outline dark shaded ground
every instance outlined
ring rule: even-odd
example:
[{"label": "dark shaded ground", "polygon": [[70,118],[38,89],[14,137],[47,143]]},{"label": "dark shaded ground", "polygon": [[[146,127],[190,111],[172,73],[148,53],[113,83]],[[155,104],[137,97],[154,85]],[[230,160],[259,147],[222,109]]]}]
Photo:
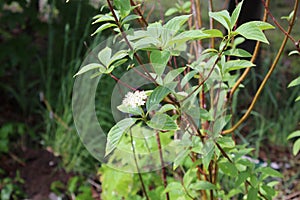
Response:
[{"label": "dark shaded ground", "polygon": [[[18,151],[14,154],[6,155],[2,156],[0,160],[0,168],[6,172],[5,176],[8,176],[12,178],[16,176],[16,170],[19,170],[21,177],[26,183],[22,185],[23,191],[27,194],[29,199],[34,200],[43,200],[49,199],[48,196],[49,196],[51,183],[58,180],[63,183],[67,183],[68,179],[73,175],[65,172],[59,165],[59,158],[55,157],[53,154],[46,150],[40,149],[35,150],[33,149],[28,149],[24,151]],[[17,158],[22,159],[19,162]]]}]

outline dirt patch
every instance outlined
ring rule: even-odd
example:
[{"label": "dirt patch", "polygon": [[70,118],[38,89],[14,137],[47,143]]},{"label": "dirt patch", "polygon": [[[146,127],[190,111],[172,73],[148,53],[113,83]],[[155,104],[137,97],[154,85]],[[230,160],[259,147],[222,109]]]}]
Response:
[{"label": "dirt patch", "polygon": [[49,196],[51,183],[58,180],[66,184],[69,179],[72,175],[63,170],[59,165],[60,160],[51,153],[46,150],[40,149],[35,150],[33,149],[28,149],[25,151],[21,151],[14,153],[18,158],[22,158],[22,161],[17,161],[16,157],[11,155],[3,156],[0,160],[0,168],[6,172],[6,176],[12,177],[16,176],[15,175],[18,169],[22,178],[26,182],[22,186],[29,199],[34,200],[44,200],[49,199],[48,196]]}]

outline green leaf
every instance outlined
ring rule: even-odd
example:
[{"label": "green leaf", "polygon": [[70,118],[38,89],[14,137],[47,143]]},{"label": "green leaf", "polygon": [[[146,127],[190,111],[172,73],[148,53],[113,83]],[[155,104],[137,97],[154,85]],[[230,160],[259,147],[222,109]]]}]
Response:
[{"label": "green leaf", "polygon": [[150,57],[150,62],[151,62],[156,73],[160,76],[162,75],[166,67],[171,55],[170,56],[170,52],[166,51],[163,51],[155,50],[151,52]]},{"label": "green leaf", "polygon": [[103,15],[101,16],[96,20],[91,24],[101,23],[100,22],[114,21],[114,17],[107,15]]},{"label": "green leaf", "polygon": [[293,80],[288,86],[289,89],[289,87],[293,87],[299,85],[300,85],[300,75],[299,77]]},{"label": "green leaf", "polygon": [[106,47],[98,53],[98,57],[101,63],[104,64],[105,67],[108,67],[110,62],[112,50],[110,49],[112,48]]},{"label": "green leaf", "polygon": [[230,71],[241,69],[254,66],[256,65],[251,62],[247,60],[231,60],[227,62],[226,61],[224,68],[224,73],[226,73]]},{"label": "green leaf", "polygon": [[168,184],[166,188],[163,192],[164,193],[170,192],[176,190],[176,191],[181,193],[184,194],[184,190],[181,184],[182,183],[176,182],[172,182]]},{"label": "green leaf", "polygon": [[136,118],[126,118],[120,121],[115,125],[111,128],[107,136],[107,140],[106,147],[105,156],[106,156],[112,152],[117,146],[122,136],[127,130],[129,128],[139,119]]},{"label": "green leaf", "polygon": [[122,20],[122,25],[128,22],[136,19],[140,19],[142,17],[138,15],[130,15],[126,17]]},{"label": "green leaf", "polygon": [[290,138],[300,137],[300,130],[296,130],[298,131],[295,131],[290,134],[289,135],[287,138],[287,140],[292,139]]},{"label": "green leaf", "polygon": [[241,9],[242,7],[243,1],[239,3],[234,10],[231,17],[231,28],[230,26],[231,30],[232,30],[236,23],[240,14]]},{"label": "green leaf", "polygon": [[210,162],[215,151],[215,146],[213,141],[211,140],[213,139],[209,139],[204,145],[203,150],[203,164],[205,169],[207,170]]},{"label": "green leaf", "polygon": [[87,65],[86,65],[81,68],[73,77],[80,75],[88,71],[99,68],[100,69],[104,70],[105,72],[106,68],[100,64],[96,63],[92,63]]},{"label": "green leaf", "polygon": [[190,170],[189,168],[185,174],[184,173],[183,181],[183,185],[187,188],[189,187],[192,182],[196,179],[197,175],[197,168],[190,168]]},{"label": "green leaf", "polygon": [[222,32],[220,30],[216,29],[208,29],[210,30],[205,30],[202,32],[209,35],[209,38],[223,38],[224,37]]},{"label": "green leaf", "polygon": [[264,174],[265,175],[271,176],[272,177],[276,177],[283,178],[283,175],[279,172],[269,167],[260,167],[262,168],[258,168],[257,171],[258,172],[260,172]]},{"label": "green leaf", "polygon": [[119,60],[114,63],[113,64],[110,68],[115,68],[125,63],[125,61],[126,63],[128,59],[124,58],[126,59],[123,59]]},{"label": "green leaf", "polygon": [[258,189],[256,188],[251,187],[249,191],[248,190],[247,200],[254,200],[258,199]]},{"label": "green leaf", "polygon": [[212,36],[209,34],[205,33],[201,30],[188,30],[190,31],[185,31],[177,35],[173,38],[171,40],[169,44],[171,44],[181,42],[185,42],[191,40],[197,40],[195,39],[199,40],[207,38],[209,38]]},{"label": "green leaf", "polygon": [[[173,165],[173,170],[176,170],[178,166],[182,165],[185,160],[188,156],[190,152],[190,149],[188,148],[185,149],[180,151],[180,152],[176,158],[175,159]],[[184,178],[186,175],[185,173],[185,175]]]},{"label": "green leaf", "polygon": [[273,197],[276,193],[276,191],[271,187],[266,185],[262,185],[261,188],[262,188],[262,192],[266,194],[268,196]]},{"label": "green leaf", "polygon": [[166,11],[165,16],[169,16],[174,14],[179,11],[177,8],[170,8]]},{"label": "green leaf", "polygon": [[300,150],[300,139],[296,140],[296,141],[293,146],[293,155],[296,156]]},{"label": "green leaf", "polygon": [[229,56],[244,57],[252,57],[252,55],[248,52],[245,50],[237,48],[238,49],[231,49],[224,52],[224,55]]},{"label": "green leaf", "polygon": [[77,188],[78,188],[77,184],[79,183],[79,177],[77,176],[73,177],[68,181],[68,187],[67,187],[69,192],[71,193],[75,193]]},{"label": "green leaf", "polygon": [[235,187],[239,187],[241,184],[245,182],[248,177],[250,177],[250,173],[246,171],[244,172],[239,173],[235,182]]},{"label": "green leaf", "polygon": [[161,42],[155,38],[149,37],[145,38],[143,38],[138,40],[137,42],[133,43],[133,46],[135,50],[144,49],[155,49],[153,48],[157,49],[156,46]]},{"label": "green leaf", "polygon": [[259,28],[259,29],[263,31],[266,30],[272,29],[276,28],[272,25],[266,22],[260,21],[250,21],[252,22],[248,22],[248,24],[253,24]]},{"label": "green leaf", "polygon": [[219,144],[220,144],[222,148],[233,148],[235,147],[235,143],[231,136],[222,136],[220,137],[219,137],[217,141],[218,143]]},{"label": "green leaf", "polygon": [[176,34],[185,22],[189,19],[191,15],[180,15],[182,16],[177,16],[168,21],[163,27],[171,31],[172,31],[173,34]]},{"label": "green leaf", "polygon": [[180,85],[181,83],[181,87],[184,87],[193,77],[194,79],[194,77],[198,72],[194,70],[189,72],[182,78]]},{"label": "green leaf", "polygon": [[175,122],[171,117],[166,114],[157,113],[152,117],[150,121],[147,122],[147,125],[152,128],[156,130],[162,130],[166,131],[171,130],[177,130],[178,128],[177,124]]},{"label": "green leaf", "polygon": [[294,50],[292,51],[287,55],[290,56],[295,54],[300,55],[300,52],[298,50]]},{"label": "green leaf", "polygon": [[220,162],[222,163],[218,163],[220,164],[218,165],[221,170],[223,171],[223,173],[229,176],[235,177],[238,176],[238,170],[237,168],[233,163],[229,162]]},{"label": "green leaf", "polygon": [[295,101],[299,101],[300,100],[300,96],[298,96]]},{"label": "green leaf", "polygon": [[5,185],[1,188],[1,200],[10,200],[13,192],[14,192],[14,187],[13,187],[14,185],[10,183],[9,183]]},{"label": "green leaf", "polygon": [[162,113],[172,110],[176,110],[176,107],[174,105],[170,104],[166,104],[162,106],[157,112]]},{"label": "green leaf", "polygon": [[127,113],[134,115],[142,116],[140,115],[142,115],[142,111],[140,107],[136,106],[137,107],[126,106],[122,104],[120,105],[116,108],[122,112]]},{"label": "green leaf", "polygon": [[130,12],[131,8],[130,1],[128,0],[114,0],[114,4],[119,11],[120,9],[120,11],[122,18],[126,17]]},{"label": "green leaf", "polygon": [[106,23],[102,25],[101,25],[95,32],[90,35],[93,36],[98,33],[102,31],[111,27],[117,27],[117,25],[112,23]]},{"label": "green leaf", "polygon": [[248,22],[243,24],[236,29],[235,32],[241,35],[247,39],[251,40],[255,40],[263,42],[269,44],[269,43],[267,39],[262,31],[269,28],[270,27],[266,25],[267,23],[266,24],[257,22],[255,21],[251,21],[253,22]]},{"label": "green leaf", "polygon": [[168,88],[161,86],[159,86],[155,88],[147,100],[146,105],[147,111],[149,112],[153,106],[155,106],[159,105],[162,100],[169,94],[170,94],[170,90]]},{"label": "green leaf", "polygon": [[164,84],[167,84],[171,82],[180,74],[187,68],[183,67],[180,67],[182,68],[179,68],[172,70],[169,72],[168,72],[163,81],[164,81]]},{"label": "green leaf", "polygon": [[216,185],[213,184],[207,181],[198,181],[195,183],[191,184],[189,188],[195,190],[213,190],[217,189]]},{"label": "green leaf", "polygon": [[227,10],[222,10],[224,11],[214,12],[209,12],[209,16],[220,23],[226,28],[228,32],[231,32],[231,21],[229,13]]},{"label": "green leaf", "polygon": [[129,53],[125,50],[121,50],[116,53],[110,58],[107,66],[109,66],[114,62],[119,60],[127,56],[128,54]]}]

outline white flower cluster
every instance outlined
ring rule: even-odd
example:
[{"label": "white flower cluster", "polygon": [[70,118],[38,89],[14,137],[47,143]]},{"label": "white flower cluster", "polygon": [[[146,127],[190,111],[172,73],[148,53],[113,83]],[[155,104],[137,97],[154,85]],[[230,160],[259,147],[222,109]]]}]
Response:
[{"label": "white flower cluster", "polygon": [[139,106],[144,105],[146,101],[145,100],[147,99],[147,95],[146,95],[145,91],[135,91],[134,93],[132,92],[128,92],[125,96],[125,97],[122,102],[122,105],[129,106],[133,108]]}]

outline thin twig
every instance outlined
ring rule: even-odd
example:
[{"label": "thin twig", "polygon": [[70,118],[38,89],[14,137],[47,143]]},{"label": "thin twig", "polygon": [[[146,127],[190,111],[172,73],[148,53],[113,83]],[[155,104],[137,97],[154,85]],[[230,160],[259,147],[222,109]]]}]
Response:
[{"label": "thin twig", "polygon": [[258,98],[260,95],[268,80],[272,74],[277,65],[278,62],[282,54],[287,42],[289,38],[288,36],[291,32],[293,28],[293,27],[296,17],[297,9],[298,11],[299,0],[296,0],[294,5],[294,9],[295,14],[291,20],[287,33],[284,38],[282,42],[281,46],[268,72],[262,82],[253,99],[249,107],[246,112],[238,122],[231,128],[222,132],[223,135],[228,134],[236,130],[248,117],[253,109],[256,102],[257,102]]},{"label": "thin twig", "polygon": [[[139,6],[134,9],[137,14],[141,17],[139,21],[143,22],[144,26],[146,26],[147,28],[148,24],[148,23],[144,17],[141,11]],[[132,0],[130,0],[131,6],[134,6],[132,7],[136,6],[135,2]]]},{"label": "thin twig", "polygon": [[[268,4],[263,0],[261,0],[264,6],[266,11],[271,18],[272,20],[275,24],[280,30],[283,33],[293,42],[299,52],[300,52],[300,49],[298,44],[297,46],[297,41],[286,31],[285,30],[278,22],[272,14],[270,10],[269,9]],[[294,26],[294,21],[289,21],[290,25],[293,24]],[[293,17],[297,15],[297,13],[294,9],[294,15]]]},{"label": "thin twig", "polygon": [[132,134],[132,130],[130,128],[130,137],[132,148],[132,149],[134,160],[137,170],[140,182],[141,182],[143,193],[144,193],[147,200],[149,200],[149,199],[146,189],[142,176],[140,172],[139,165],[138,167],[138,162],[136,156],[136,152],[135,148]]}]

